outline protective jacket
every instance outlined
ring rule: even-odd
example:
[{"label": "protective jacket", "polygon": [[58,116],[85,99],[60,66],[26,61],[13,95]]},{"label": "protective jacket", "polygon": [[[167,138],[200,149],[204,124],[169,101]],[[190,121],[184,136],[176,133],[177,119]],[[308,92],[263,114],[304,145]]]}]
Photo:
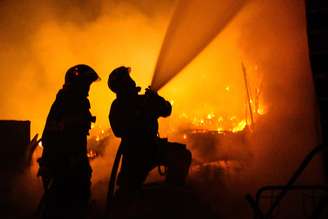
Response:
[{"label": "protective jacket", "polygon": [[172,110],[170,102],[165,100],[164,98],[154,94],[155,95],[137,95],[129,97],[122,97],[118,96],[114,101],[111,106],[109,117],[111,127],[115,135],[123,140],[121,143],[131,145],[124,149],[129,153],[130,151],[139,154],[138,151],[144,154],[147,150],[151,150],[152,145],[151,142],[156,139],[158,132],[158,117],[166,117],[170,115]]},{"label": "protective jacket", "polygon": [[39,161],[40,168],[38,173],[42,178],[45,190],[44,194],[39,206],[42,218],[84,218],[88,203],[90,198],[91,178],[92,171],[87,156],[87,137],[93,118],[89,110],[90,104],[86,96],[78,93],[72,90],[63,88],[58,93],[48,115],[42,137],[43,153]]},{"label": "protective jacket", "polygon": [[47,167],[50,168],[53,173],[61,175],[65,170],[69,170],[68,167],[74,168],[74,165],[77,165],[78,160],[83,160],[87,158],[87,136],[91,126],[92,116],[89,110],[90,108],[90,104],[87,98],[79,95],[69,90],[62,89],[58,93],[48,115],[42,138],[42,142],[44,149],[42,157],[42,160]]}]

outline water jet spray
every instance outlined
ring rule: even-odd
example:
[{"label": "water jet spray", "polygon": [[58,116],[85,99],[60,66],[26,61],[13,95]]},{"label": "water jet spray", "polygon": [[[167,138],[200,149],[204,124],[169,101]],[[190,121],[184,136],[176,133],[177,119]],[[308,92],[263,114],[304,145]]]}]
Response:
[{"label": "water jet spray", "polygon": [[210,42],[221,32],[245,4],[248,0],[236,0],[232,1],[228,0],[180,0],[177,5],[176,9],[167,30],[156,65],[151,84],[151,89],[157,91],[163,87],[197,56],[201,51],[205,49]]}]

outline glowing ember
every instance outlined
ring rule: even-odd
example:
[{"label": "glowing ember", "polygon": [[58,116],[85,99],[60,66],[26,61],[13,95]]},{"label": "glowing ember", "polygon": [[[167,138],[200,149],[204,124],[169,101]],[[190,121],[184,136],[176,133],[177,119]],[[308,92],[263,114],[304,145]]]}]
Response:
[{"label": "glowing ember", "polygon": [[[186,120],[187,126],[192,129],[197,130],[215,130],[220,133],[224,132],[225,131],[229,131],[234,133],[239,132],[244,130],[248,124],[246,118],[240,118],[236,116],[227,117],[221,116],[217,116],[215,113],[211,112],[203,116],[204,117],[189,116],[185,113],[183,113],[180,117],[180,119],[182,119]],[[260,117],[261,116],[265,114],[264,107],[259,107],[257,113]],[[183,138],[186,139],[185,135]]]},{"label": "glowing ember", "polygon": [[218,133],[222,133],[224,131],[222,127],[220,127],[217,129]]},{"label": "glowing ember", "polygon": [[91,160],[96,158],[98,156],[96,152],[97,151],[95,151],[91,149],[89,149],[87,153],[87,157]]},{"label": "glowing ember", "polygon": [[242,121],[238,123],[238,125],[233,128],[232,131],[233,132],[238,132],[244,130],[246,126],[247,125],[246,120],[242,120]]},{"label": "glowing ember", "polygon": [[215,117],[214,113],[210,113],[207,115],[207,119],[211,119]]},{"label": "glowing ember", "polygon": [[264,115],[266,112],[265,108],[262,106],[263,107],[259,107],[257,110],[257,113],[260,115]]}]

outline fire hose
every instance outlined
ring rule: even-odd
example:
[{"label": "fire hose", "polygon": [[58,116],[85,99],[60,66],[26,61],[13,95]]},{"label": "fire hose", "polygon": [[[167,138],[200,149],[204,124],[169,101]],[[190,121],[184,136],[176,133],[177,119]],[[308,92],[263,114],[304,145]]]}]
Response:
[{"label": "fire hose", "polygon": [[111,172],[111,173],[108,186],[107,201],[106,211],[106,215],[108,215],[111,210],[113,201],[114,200],[115,186],[117,175],[119,164],[123,153],[123,149],[122,142],[119,146],[119,147],[116,154]]},{"label": "fire hose", "polygon": [[[118,150],[117,150],[113,165],[110,176],[108,187],[107,200],[106,211],[106,215],[108,216],[112,208],[112,204],[114,200],[115,188],[116,181],[118,170],[118,169],[120,162],[124,149],[122,143],[119,146]],[[164,170],[162,170],[160,164],[158,167],[158,171],[161,176],[165,176],[167,173],[167,167],[164,167]],[[164,140],[167,141],[167,139]]]}]

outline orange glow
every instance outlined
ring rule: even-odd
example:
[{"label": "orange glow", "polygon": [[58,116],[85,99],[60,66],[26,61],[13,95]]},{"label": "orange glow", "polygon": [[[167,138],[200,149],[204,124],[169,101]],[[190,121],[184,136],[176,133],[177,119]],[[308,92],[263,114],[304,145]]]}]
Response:
[{"label": "orange glow", "polygon": [[246,120],[243,120],[237,124],[238,125],[234,127],[231,131],[234,132],[238,132],[243,130],[246,126],[247,125]]},{"label": "orange glow", "polygon": [[[151,19],[151,25],[150,20],[139,12],[133,11],[123,18],[106,14],[99,17],[96,22],[90,24],[81,29],[73,26],[69,23],[58,23],[51,19],[46,19],[33,35],[30,46],[33,51],[33,60],[37,60],[43,71],[42,86],[35,82],[36,73],[40,74],[37,65],[32,63],[24,67],[24,76],[17,87],[28,84],[33,96],[37,96],[37,101],[32,104],[28,101],[24,102],[21,97],[17,106],[13,106],[14,110],[7,111],[3,114],[18,119],[22,117],[32,120],[32,134],[41,133],[50,107],[58,90],[62,86],[64,79],[64,74],[68,67],[78,63],[87,63],[95,69],[103,80],[92,85],[90,92],[91,109],[93,114],[97,116],[97,126],[109,128],[108,117],[109,106],[115,97],[109,90],[105,82],[111,70],[120,65],[132,66],[131,74],[137,83],[144,88],[149,86],[167,26],[171,16],[172,9]],[[254,63],[239,49],[239,32],[240,27],[237,21],[243,20],[242,14],[235,17],[229,25],[176,77],[165,86],[159,93],[170,101],[173,106],[173,115],[166,121],[161,119],[160,132],[166,135],[172,129],[176,129],[181,125],[174,121],[179,121],[180,116],[184,113],[195,126],[216,130],[233,130],[245,117],[245,110],[246,96],[240,63],[242,57],[248,71],[251,90],[258,88],[257,78],[262,76],[261,68]],[[13,92],[8,95],[17,96],[21,95],[21,91]],[[236,117],[235,121],[228,122],[228,118]],[[259,114],[263,114],[264,110],[258,109]],[[264,98],[263,94],[260,98]]]},{"label": "orange glow", "polygon": [[264,106],[260,106],[257,110],[257,113],[260,115],[264,115],[266,112],[266,110]]},{"label": "orange glow", "polygon": [[[303,1],[266,1],[254,0],[241,9],[228,25],[215,37],[213,41],[174,78],[160,90],[159,94],[171,102],[173,109],[171,117],[160,119],[160,135],[171,140],[185,140],[187,145],[192,140],[189,134],[194,130],[213,131],[220,138],[229,134],[239,135],[251,125],[250,113],[253,114],[255,127],[262,127],[253,133],[255,137],[237,145],[225,139],[220,139],[220,147],[224,144],[225,148],[217,149],[223,154],[222,150],[237,154],[237,148],[246,149],[251,148],[255,158],[267,161],[267,153],[277,150],[278,145],[313,145],[311,140],[315,129],[307,126],[313,119],[311,92],[312,85],[306,40],[306,31]],[[57,92],[63,85],[65,72],[70,67],[79,63],[86,63],[93,67],[103,80],[92,85],[89,96],[92,114],[98,117],[90,132],[95,144],[102,144],[102,140],[109,126],[108,118],[109,108],[115,96],[108,88],[106,83],[109,72],[120,65],[131,66],[131,75],[139,86],[146,89],[150,84],[166,31],[174,9],[174,1],[166,1],[169,6],[157,7],[155,3],[150,15],[128,3],[111,5],[99,5],[100,11],[92,11],[92,7],[86,9],[98,16],[83,20],[84,14],[79,10],[68,13],[73,16],[61,18],[57,12],[47,5],[36,4],[35,14],[31,14],[32,18],[23,22],[15,17],[8,17],[8,30],[5,24],[0,37],[2,41],[1,59],[2,103],[1,114],[3,119],[32,120],[31,135],[42,132],[50,107],[54,100]],[[113,147],[105,146],[112,152],[108,157],[113,158],[119,140],[113,137],[109,142]],[[247,95],[241,63],[245,64],[249,93],[249,99]],[[283,125],[286,124],[285,135],[281,136]],[[17,37],[21,30],[27,37]],[[272,139],[281,140],[283,144],[272,142]],[[292,136],[303,136],[286,142]],[[178,55],[184,56],[184,50],[180,49]],[[69,19],[80,16],[82,21]],[[99,132],[95,130],[94,126],[101,127]],[[289,128],[297,121],[296,128]],[[249,101],[253,112],[249,112]],[[299,134],[306,129],[306,135]],[[23,29],[16,28],[26,24]],[[190,39],[187,34],[184,39]],[[302,125],[307,128],[297,128]]]}]

